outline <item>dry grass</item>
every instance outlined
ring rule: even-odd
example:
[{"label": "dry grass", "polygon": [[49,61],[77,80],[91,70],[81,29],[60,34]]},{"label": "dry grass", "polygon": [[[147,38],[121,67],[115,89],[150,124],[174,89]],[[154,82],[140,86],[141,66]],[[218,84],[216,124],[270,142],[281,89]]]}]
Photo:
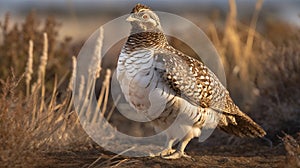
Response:
[{"label": "dry grass", "polygon": [[287,152],[286,159],[286,167],[291,168],[300,167],[300,133],[298,133],[297,138],[293,138],[292,136],[288,135],[285,134],[284,138],[282,138],[282,139],[284,143],[285,148]]},{"label": "dry grass", "polygon": [[253,82],[256,74],[260,71],[258,65],[260,61],[259,57],[265,53],[259,53],[258,48],[255,48],[254,43],[258,43],[262,44],[267,42],[255,31],[258,17],[262,4],[262,0],[257,1],[255,8],[255,10],[250,23],[249,22],[249,26],[242,24],[237,18],[237,14],[238,16],[235,0],[229,0],[229,7],[230,9],[225,22],[224,26],[218,26],[212,22],[206,31],[208,33],[216,47],[221,57],[221,59],[225,69],[229,89],[234,96],[239,99],[239,104],[243,106],[250,101],[253,101],[253,96],[252,92],[254,88]]},{"label": "dry grass", "polygon": [[[49,29],[44,33],[40,33],[43,29],[36,32],[30,32],[35,30],[34,26],[35,21],[31,13],[27,18],[22,31],[15,28],[8,30],[8,16],[7,14],[5,23],[2,29],[4,37],[0,52],[7,58],[1,61],[1,72],[0,119],[0,140],[2,144],[0,147],[0,158],[1,166],[8,167],[12,167],[21,166],[26,167],[41,164],[44,160],[45,151],[54,150],[68,150],[80,144],[86,144],[90,141],[88,137],[82,129],[72,108],[71,109],[72,101],[71,90],[66,90],[63,94],[59,93],[58,88],[64,79],[63,77],[59,82],[56,74],[52,80],[47,80],[47,69],[53,73],[63,74],[59,70],[54,72],[53,69],[58,59],[49,57],[51,52],[56,53],[61,52],[60,48],[56,49],[51,48],[56,40],[52,38],[53,33],[49,36],[46,32],[54,31],[53,27],[49,26],[50,22],[45,22]],[[42,47],[42,55],[38,57],[39,45],[39,40],[34,38],[38,34],[43,34]],[[22,52],[27,46],[28,56]],[[26,38],[27,34],[29,39],[26,43],[22,43]],[[12,66],[12,71],[8,73],[9,66]],[[23,84],[23,76],[25,76],[25,88]],[[64,73],[68,72],[68,68],[64,68]],[[24,62],[27,57],[26,69]],[[25,70],[25,75],[19,73]],[[34,64],[37,59],[39,64]],[[29,32],[33,33],[30,36]]]},{"label": "dry grass", "polygon": [[[29,13],[23,23],[10,23],[10,17],[9,13],[6,14],[4,20],[0,24],[1,39],[0,48],[1,57],[6,58],[1,60],[0,65],[0,73],[1,79],[11,75],[10,69],[13,68],[16,76],[20,76],[24,73],[26,64],[28,62],[28,58],[30,45],[30,41],[32,41],[32,49],[31,58],[32,65],[39,65],[40,63],[41,55],[43,55],[44,48],[44,33],[48,34],[47,35],[48,48],[47,57],[49,61],[47,64],[46,69],[48,72],[46,77],[45,75],[46,83],[45,84],[46,90],[50,90],[53,86],[53,81],[49,82],[48,83],[49,79],[53,79],[56,74],[58,79],[62,79],[64,76],[70,72],[71,62],[70,63],[71,56],[75,53],[72,53],[72,47],[70,46],[71,38],[67,37],[62,41],[57,41],[58,35],[58,30],[60,25],[53,17],[49,17],[42,21],[41,22],[34,11]],[[32,69],[27,69],[26,72],[35,71],[37,72],[39,67],[37,66],[33,66]],[[33,80],[37,80],[39,73],[35,73],[31,76]],[[25,90],[25,84],[24,87]]]},{"label": "dry grass", "polygon": [[[279,140],[276,135],[280,135],[282,130],[292,134],[298,133],[300,126],[300,103],[299,101],[300,89],[297,84],[300,82],[300,50],[299,45],[300,33],[300,29],[287,25],[284,26],[285,32],[289,32],[285,38],[285,33],[279,31],[283,29],[283,23],[277,22],[272,25],[269,23],[265,24],[267,36],[263,37],[260,33],[255,31],[258,15],[262,5],[262,1],[257,1],[252,19],[248,26],[243,24],[236,19],[237,13],[236,5],[234,0],[229,0],[230,11],[227,17],[224,27],[211,23],[207,31],[220,54],[225,68],[228,88],[236,103],[240,106],[242,110],[246,112],[267,130],[268,137],[275,141]],[[275,34],[268,34],[273,31]],[[272,27],[272,30],[267,28]]]}]

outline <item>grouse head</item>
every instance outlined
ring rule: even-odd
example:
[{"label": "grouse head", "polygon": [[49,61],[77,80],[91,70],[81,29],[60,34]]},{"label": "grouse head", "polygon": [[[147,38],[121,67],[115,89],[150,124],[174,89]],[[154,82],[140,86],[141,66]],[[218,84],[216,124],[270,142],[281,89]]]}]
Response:
[{"label": "grouse head", "polygon": [[148,6],[140,4],[137,4],[132,10],[130,15],[126,20],[131,23],[132,27],[132,30],[135,32],[154,31],[160,31],[161,29],[159,18]]}]

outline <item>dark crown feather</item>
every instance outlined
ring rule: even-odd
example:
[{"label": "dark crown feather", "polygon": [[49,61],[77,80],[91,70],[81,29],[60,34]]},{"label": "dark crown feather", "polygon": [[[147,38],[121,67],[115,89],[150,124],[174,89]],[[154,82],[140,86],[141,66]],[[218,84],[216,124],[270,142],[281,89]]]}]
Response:
[{"label": "dark crown feather", "polygon": [[147,6],[139,3],[132,9],[131,13],[137,13],[142,9],[147,9],[152,10]]}]

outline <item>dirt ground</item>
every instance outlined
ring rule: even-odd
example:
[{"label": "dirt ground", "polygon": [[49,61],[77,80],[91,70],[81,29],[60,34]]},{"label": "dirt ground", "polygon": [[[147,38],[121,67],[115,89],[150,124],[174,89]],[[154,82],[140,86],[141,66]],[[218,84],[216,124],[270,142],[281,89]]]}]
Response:
[{"label": "dirt ground", "polygon": [[219,145],[209,145],[209,143],[198,143],[197,140],[193,140],[188,146],[186,150],[188,155],[192,156],[192,159],[184,158],[176,160],[165,160],[159,157],[145,157],[133,158],[121,156],[118,156],[112,153],[104,151],[99,146],[92,149],[63,152],[54,152],[45,154],[47,161],[40,165],[42,167],[46,166],[49,167],[123,167],[127,168],[132,167],[151,167],[155,168],[166,167],[207,167],[211,168],[228,167],[262,168],[285,167],[285,152],[283,144],[280,143],[272,147],[268,146],[266,141],[257,139],[255,140],[248,140],[241,144]]}]

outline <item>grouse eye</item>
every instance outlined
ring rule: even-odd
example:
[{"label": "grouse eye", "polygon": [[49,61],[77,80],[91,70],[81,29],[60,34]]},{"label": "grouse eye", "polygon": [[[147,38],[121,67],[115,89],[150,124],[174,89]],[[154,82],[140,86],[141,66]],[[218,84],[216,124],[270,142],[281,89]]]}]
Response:
[{"label": "grouse eye", "polygon": [[146,14],[144,14],[143,16],[142,14],[142,18],[146,20],[147,19],[150,17]]}]

